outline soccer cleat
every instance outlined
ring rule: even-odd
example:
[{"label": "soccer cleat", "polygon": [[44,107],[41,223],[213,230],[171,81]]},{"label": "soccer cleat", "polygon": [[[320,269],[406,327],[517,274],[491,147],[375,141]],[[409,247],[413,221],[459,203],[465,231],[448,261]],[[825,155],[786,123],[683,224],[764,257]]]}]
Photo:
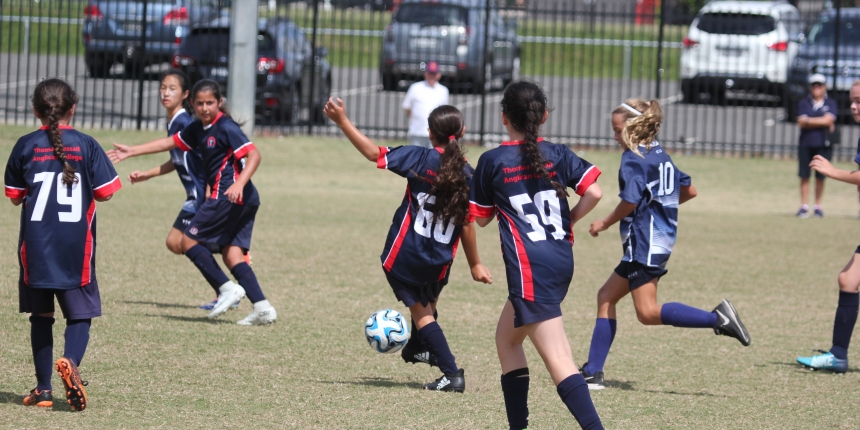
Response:
[{"label": "soccer cleat", "polygon": [[436,380],[423,386],[425,390],[452,392],[464,393],[465,388],[464,369],[459,369],[456,374],[448,375],[444,375]]},{"label": "soccer cleat", "polygon": [[51,390],[39,390],[35,388],[23,399],[23,404],[27,406],[33,406],[44,407],[48,408],[53,406],[53,396]]},{"label": "soccer cleat", "polygon": [[593,374],[588,374],[585,370],[587,363],[587,361],[579,370],[588,385],[588,390],[600,390],[605,389],[604,372],[600,371]]},{"label": "soccer cleat", "polygon": [[85,381],[81,380],[79,370],[72,360],[62,357],[56,363],[56,367],[58,374],[63,382],[66,391],[67,401],[73,410],[78,411],[83,411],[87,405],[87,395],[84,387],[89,384]]},{"label": "soccer cleat", "polygon": [[416,363],[424,363],[429,365],[432,367],[440,367],[436,361],[434,356],[426,349],[422,350],[416,350],[409,348],[408,349],[408,345],[401,350],[401,356],[403,360],[407,363],[415,364]]},{"label": "soccer cleat", "polygon": [[823,218],[824,216],[824,214],[821,208],[819,207],[815,207],[814,210],[814,217],[817,218]]},{"label": "soccer cleat", "polygon": [[728,300],[724,299],[712,312],[717,315],[717,324],[714,328],[715,334],[728,336],[736,338],[745,346],[749,346],[751,341],[747,330],[741,321],[733,305]]},{"label": "soccer cleat", "polygon": [[276,322],[277,318],[277,313],[273,306],[269,306],[269,308],[259,311],[254,310],[247,316],[243,319],[237,322],[238,325],[249,326],[270,324]]},{"label": "soccer cleat", "polygon": [[822,353],[821,355],[806,357],[797,357],[797,362],[809,369],[816,370],[827,370],[838,374],[842,374],[846,372],[848,367],[848,360],[836,358],[831,352],[820,350],[816,350]]},{"label": "soccer cleat", "polygon": [[220,293],[212,310],[208,316],[209,319],[213,319],[223,314],[234,304],[238,303],[245,295],[245,290],[239,285],[233,282],[229,282],[219,288]]},{"label": "soccer cleat", "polygon": [[808,208],[802,206],[796,214],[796,217],[803,219],[805,219],[809,217],[809,212]]},{"label": "soccer cleat", "polygon": [[[204,310],[211,311],[214,307],[217,302],[217,296],[213,301],[199,306],[198,308]],[[235,302],[230,308],[231,309],[235,309],[239,307],[239,305],[240,301]]]}]

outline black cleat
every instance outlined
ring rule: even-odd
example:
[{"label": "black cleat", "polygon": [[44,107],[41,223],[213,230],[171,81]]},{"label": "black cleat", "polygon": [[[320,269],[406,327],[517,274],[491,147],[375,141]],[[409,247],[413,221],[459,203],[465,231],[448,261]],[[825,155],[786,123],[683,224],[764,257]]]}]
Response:
[{"label": "black cleat", "polygon": [[584,370],[587,364],[587,361],[579,370],[580,374],[581,373],[588,385],[588,390],[600,390],[605,389],[604,372],[596,372],[593,374],[589,374]]},{"label": "black cleat", "polygon": [[438,363],[436,362],[435,358],[429,351],[425,349],[420,351],[411,349],[404,347],[401,351],[401,356],[403,360],[407,363],[415,364],[416,363],[424,363],[429,365],[432,367],[439,367]]},{"label": "black cleat", "polygon": [[51,390],[39,390],[35,388],[23,399],[22,403],[27,406],[33,406],[44,407],[49,408],[53,406],[53,398]]},{"label": "black cleat", "polygon": [[751,342],[749,334],[747,330],[741,321],[733,305],[727,300],[723,298],[722,302],[712,311],[717,315],[718,319],[717,324],[714,330],[717,335],[722,335],[736,338],[745,346],[749,346]]},{"label": "black cleat", "polygon": [[464,369],[459,369],[456,374],[444,375],[435,381],[424,385],[424,389],[427,390],[454,392],[463,393],[465,389]]}]

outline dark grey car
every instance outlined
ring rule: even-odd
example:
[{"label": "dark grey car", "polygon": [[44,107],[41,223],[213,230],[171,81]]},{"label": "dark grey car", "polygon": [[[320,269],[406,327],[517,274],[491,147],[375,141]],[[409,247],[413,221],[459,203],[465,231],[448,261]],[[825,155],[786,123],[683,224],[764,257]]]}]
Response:
[{"label": "dark grey car", "polygon": [[[401,80],[420,80],[423,72],[423,65],[430,60],[439,63],[443,81],[450,86],[471,88],[474,92],[489,87],[493,79],[501,78],[505,84],[519,77],[520,59],[520,47],[513,22],[506,22],[495,7],[491,6],[488,25],[485,24],[486,12],[484,0],[441,0],[435,1],[405,0],[397,9],[385,31],[380,62],[381,79],[385,90],[396,90]],[[486,66],[484,44],[485,30],[487,34]]]}]

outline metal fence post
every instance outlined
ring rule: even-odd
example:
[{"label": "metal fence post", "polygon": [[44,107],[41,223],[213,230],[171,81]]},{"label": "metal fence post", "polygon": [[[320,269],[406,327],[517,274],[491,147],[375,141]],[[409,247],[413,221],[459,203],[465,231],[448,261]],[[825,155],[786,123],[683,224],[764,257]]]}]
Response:
[{"label": "metal fence post", "polygon": [[631,73],[632,51],[632,47],[629,42],[624,44],[623,72],[623,79],[628,81],[631,77]]},{"label": "metal fence post", "polygon": [[317,57],[316,52],[317,48],[316,44],[317,40],[319,13],[319,0],[314,0],[313,19],[313,26],[311,43],[312,51],[311,55],[310,84],[308,107],[309,114],[308,117],[308,135],[312,134],[313,125],[315,113],[314,110],[315,88]]},{"label": "metal fence post", "polygon": [[661,82],[663,73],[662,64],[662,50],[664,38],[665,8],[665,4],[661,4],[660,9],[660,19],[658,41],[656,79],[655,98],[660,100],[661,94]]},{"label": "metal fence post", "polygon": [[23,51],[24,55],[29,55],[29,49],[30,29],[31,23],[29,18],[24,20],[24,30]]},{"label": "metal fence post", "polygon": [[[483,47],[484,47],[481,73],[485,73],[489,56],[488,49],[490,10],[490,0],[485,0],[485,13],[484,30]],[[486,75],[483,79],[477,80],[483,83],[481,90],[481,116],[479,134],[480,132],[480,146],[484,145],[484,139],[486,119],[486,90],[489,83],[493,81],[486,82]]]},{"label": "metal fence post", "polygon": [[[839,54],[839,44],[841,25],[841,0],[835,0],[834,2],[836,10],[836,14],[834,34],[833,70],[833,84],[832,91],[835,93],[838,89],[838,78],[840,71],[838,66]],[[838,115],[838,108],[837,110],[837,117]]]},{"label": "metal fence post", "polygon": [[136,124],[136,129],[140,131],[142,127],[143,105],[144,77],[142,64],[138,64],[145,62],[147,36],[146,38],[148,0],[144,0],[143,5],[141,23],[141,41],[140,54],[138,55],[139,61],[135,56],[134,51],[132,51],[132,57],[126,59],[128,65],[132,67],[132,74],[125,73],[133,77],[135,72],[139,73],[137,113]]},{"label": "metal fence post", "polygon": [[230,41],[228,83],[228,98],[232,112],[237,118],[243,121],[242,130],[249,137],[253,134],[255,121],[256,71],[255,66],[257,59],[258,6],[258,0],[234,0],[231,9]]}]

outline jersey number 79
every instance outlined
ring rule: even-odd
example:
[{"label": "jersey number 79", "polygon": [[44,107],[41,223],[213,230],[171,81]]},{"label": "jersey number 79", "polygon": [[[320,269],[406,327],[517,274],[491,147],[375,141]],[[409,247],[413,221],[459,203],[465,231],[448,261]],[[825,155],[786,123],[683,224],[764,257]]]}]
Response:
[{"label": "jersey number 79", "polygon": [[[80,185],[81,177],[79,173],[74,173],[78,181],[70,186],[66,186],[62,181],[63,172],[56,174],[57,191],[56,196],[58,205],[71,205],[71,212],[58,212],[59,221],[72,223],[80,221],[81,217],[82,202],[82,198]],[[34,175],[33,183],[41,183],[31,218],[31,221],[42,221],[43,217],[54,180],[54,172],[41,172]]]}]

